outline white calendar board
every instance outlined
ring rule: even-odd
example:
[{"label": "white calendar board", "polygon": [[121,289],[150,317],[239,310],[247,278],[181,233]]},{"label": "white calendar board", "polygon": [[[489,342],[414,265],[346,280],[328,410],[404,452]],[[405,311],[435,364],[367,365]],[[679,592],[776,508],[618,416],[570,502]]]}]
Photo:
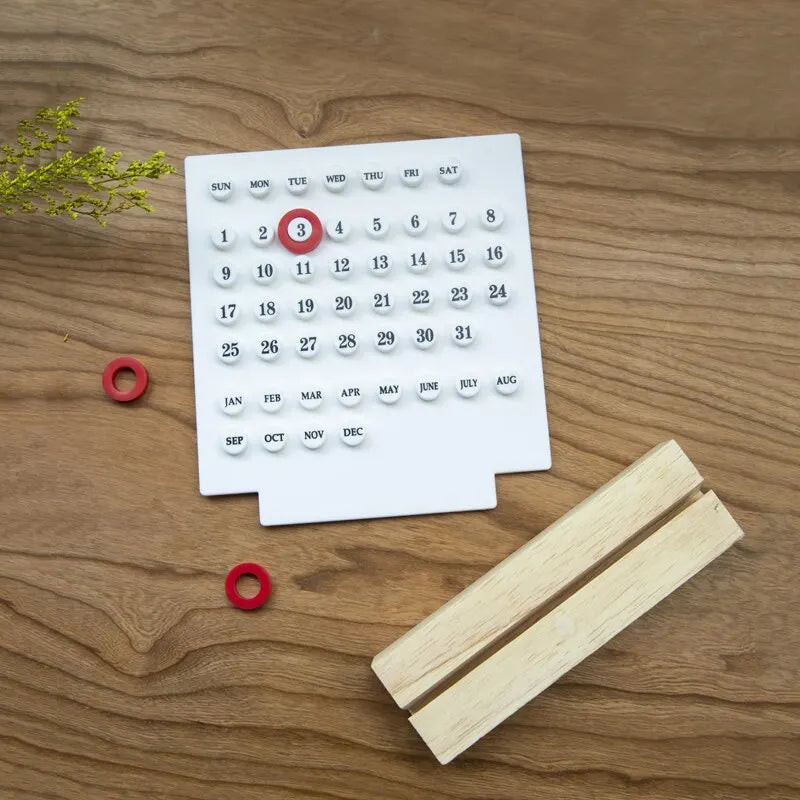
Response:
[{"label": "white calendar board", "polygon": [[200,491],[205,495],[258,492],[261,523],[266,525],[494,508],[496,473],[549,469],[550,454],[520,139],[512,134],[193,157],[186,158],[186,189]]}]

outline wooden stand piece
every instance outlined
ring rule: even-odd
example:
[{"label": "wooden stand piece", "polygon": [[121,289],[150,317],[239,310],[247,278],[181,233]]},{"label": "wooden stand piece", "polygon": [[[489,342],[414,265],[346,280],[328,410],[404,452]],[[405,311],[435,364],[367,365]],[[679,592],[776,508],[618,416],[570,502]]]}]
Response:
[{"label": "wooden stand piece", "polygon": [[[372,668],[401,708],[416,707],[409,720],[440,762],[446,764],[715,559],[744,534],[713,492],[699,493],[702,478],[678,445],[671,440],[656,447],[375,657]],[[569,588],[645,531],[650,535],[562,600]],[[527,628],[519,631],[527,619],[558,595],[561,602]],[[511,633],[511,640],[487,654],[491,647]]]}]

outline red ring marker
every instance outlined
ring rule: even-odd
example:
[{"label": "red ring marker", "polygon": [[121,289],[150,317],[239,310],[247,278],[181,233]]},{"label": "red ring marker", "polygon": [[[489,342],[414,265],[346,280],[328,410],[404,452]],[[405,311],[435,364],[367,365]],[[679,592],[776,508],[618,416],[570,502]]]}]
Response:
[{"label": "red ring marker", "polygon": [[[271,582],[268,572],[260,565],[253,563],[241,563],[231,569],[225,580],[225,591],[228,599],[235,607],[246,610],[255,610],[265,603],[271,592]],[[257,594],[250,598],[241,597],[236,588],[236,584],[239,578],[245,574],[254,576],[259,582],[260,588]]]},{"label": "red ring marker", "polygon": [[[286,249],[295,254],[305,254],[311,252],[320,244],[323,234],[323,228],[319,217],[308,209],[294,209],[283,215],[278,224],[277,231],[279,240]],[[311,223],[312,233],[306,241],[296,241],[290,237],[288,229],[291,222],[299,217],[304,217]]]},{"label": "red ring marker", "polygon": [[[114,400],[121,402],[128,402],[139,398],[146,390],[149,380],[148,372],[141,362],[131,356],[122,356],[112,360],[105,368],[102,375],[102,384],[106,394]],[[135,384],[129,391],[121,391],[116,387],[115,380],[118,373],[125,369],[130,369],[135,374]]]}]

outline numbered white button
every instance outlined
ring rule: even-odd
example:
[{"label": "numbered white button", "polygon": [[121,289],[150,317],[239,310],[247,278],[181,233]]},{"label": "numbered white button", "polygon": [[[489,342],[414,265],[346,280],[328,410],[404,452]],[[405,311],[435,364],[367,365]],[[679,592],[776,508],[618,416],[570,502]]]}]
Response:
[{"label": "numbered white button", "polygon": [[216,307],[215,315],[218,322],[225,325],[232,325],[238,318],[238,306],[234,303],[227,303]]},{"label": "numbered white button", "polygon": [[313,387],[305,390],[301,390],[299,397],[299,403],[301,407],[307,410],[316,410],[322,404],[324,397],[324,393],[322,389],[318,387]]},{"label": "numbered white button", "polygon": [[265,299],[255,305],[254,311],[256,318],[260,321],[266,323],[272,322],[278,318],[279,314],[279,308],[275,300]]},{"label": "numbered white button", "polygon": [[377,385],[376,393],[379,400],[385,404],[391,405],[397,403],[402,394],[402,388],[400,384],[394,383],[386,383]]},{"label": "numbered white button", "polygon": [[354,407],[360,403],[362,398],[361,388],[356,386],[348,386],[340,389],[338,393],[338,399],[341,405],[348,407]]},{"label": "numbered white button", "polygon": [[268,362],[274,361],[280,354],[280,350],[281,348],[279,340],[275,338],[263,339],[259,342],[258,354],[261,359]]},{"label": "numbered white button", "polygon": [[390,330],[381,330],[376,332],[374,339],[375,348],[380,352],[385,353],[391,352],[396,347],[397,341],[397,337],[394,331]]},{"label": "numbered white button", "polygon": [[475,335],[473,327],[471,324],[460,324],[455,326],[452,331],[452,337],[455,344],[459,346],[464,347],[471,345],[474,341]]},{"label": "numbered white button", "polygon": [[340,242],[345,240],[350,235],[350,225],[344,219],[332,219],[327,222],[326,227],[326,231],[329,237],[334,241]]},{"label": "numbered white button", "polygon": [[296,217],[289,222],[287,229],[287,233],[290,239],[295,242],[304,242],[311,238],[313,231],[311,221],[304,217]]},{"label": "numbered white button", "polygon": [[393,264],[391,256],[386,253],[381,253],[373,256],[368,259],[368,268],[370,273],[378,277],[385,277],[391,272]]},{"label": "numbered white button", "polygon": [[456,390],[459,396],[466,398],[472,398],[479,392],[480,386],[479,378],[472,376],[457,378],[456,385]]},{"label": "numbered white button", "polygon": [[281,408],[283,404],[283,395],[278,392],[266,392],[260,395],[259,403],[262,409],[263,410],[268,413],[277,413]]},{"label": "numbered white button", "polygon": [[453,307],[460,308],[466,307],[471,301],[471,292],[467,286],[455,286],[450,288],[449,293],[449,299],[450,303]]},{"label": "numbered white button", "polygon": [[241,347],[238,341],[226,341],[219,344],[217,348],[217,354],[221,361],[226,364],[233,364],[239,361],[241,357]]},{"label": "numbered white button", "polygon": [[489,230],[496,230],[504,223],[504,216],[502,210],[497,206],[491,206],[483,210],[479,215],[480,222],[483,227]]},{"label": "numbered white button", "polygon": [[459,233],[464,227],[466,219],[462,211],[458,210],[449,210],[444,213],[441,218],[443,228],[450,233]]},{"label": "numbered white button", "polygon": [[373,191],[379,189],[385,184],[385,172],[376,165],[369,165],[361,174],[362,180],[365,186]]},{"label": "numbered white button", "polygon": [[294,279],[300,282],[308,282],[312,280],[315,273],[315,264],[311,259],[303,257],[299,259],[293,264],[292,273]]},{"label": "numbered white button", "polygon": [[436,400],[439,396],[441,390],[439,381],[435,379],[426,379],[416,382],[416,391],[419,398],[428,402]]},{"label": "numbered white button", "polygon": [[416,311],[427,311],[433,306],[433,298],[429,289],[415,289],[411,291],[409,298],[409,302],[412,309]]},{"label": "numbered white button", "polygon": [[256,198],[263,198],[269,193],[271,186],[271,181],[267,178],[262,177],[260,178],[253,178],[249,180],[248,189],[251,195]]},{"label": "numbered white button", "polygon": [[293,309],[295,315],[298,319],[309,320],[315,316],[317,308],[317,305],[312,298],[302,298],[295,301]]},{"label": "numbered white button", "polygon": [[495,379],[495,389],[501,394],[506,396],[511,395],[517,391],[521,383],[521,381],[517,374],[513,373],[499,374]]},{"label": "numbered white button", "polygon": [[420,327],[415,330],[413,336],[413,340],[416,347],[423,350],[430,349],[435,344],[436,336],[434,330],[430,327]]},{"label": "numbered white button", "polygon": [[252,231],[251,236],[252,242],[259,247],[265,247],[271,243],[274,237],[274,230],[271,226],[264,224],[258,226]]},{"label": "numbered white button", "polygon": [[483,258],[485,263],[491,267],[500,267],[507,261],[507,248],[499,243],[485,248],[483,252]]},{"label": "numbered white button", "polygon": [[430,253],[424,250],[416,251],[410,253],[407,259],[407,265],[409,270],[417,275],[427,271],[431,262],[431,257]]},{"label": "numbered white button", "polygon": [[224,450],[230,455],[237,455],[241,453],[246,449],[247,443],[247,437],[243,434],[234,434],[223,437],[222,445]]},{"label": "numbered white button", "polygon": [[349,278],[352,273],[352,264],[350,258],[346,256],[340,255],[330,261],[329,270],[333,277],[342,280]]},{"label": "numbered white button", "polygon": [[347,184],[348,180],[347,175],[342,168],[338,166],[334,166],[328,171],[323,174],[323,183],[325,188],[332,192],[337,193],[343,191]]},{"label": "numbered white button", "polygon": [[372,295],[372,308],[374,312],[383,315],[388,314],[394,309],[394,301],[392,296],[388,293],[377,292]]},{"label": "numbered white button", "polygon": [[460,161],[455,158],[451,158],[438,166],[437,173],[440,180],[446,184],[452,184],[460,180],[462,172],[462,167]]},{"label": "numbered white button", "polygon": [[344,333],[336,335],[335,348],[340,355],[347,356],[355,354],[358,349],[359,343],[358,339],[355,333]]},{"label": "numbered white button", "polygon": [[500,306],[508,302],[509,298],[509,293],[505,283],[501,283],[497,284],[490,284],[487,288],[487,299],[494,305]]},{"label": "numbered white button", "polygon": [[267,451],[273,453],[279,452],[285,447],[287,436],[286,432],[281,430],[275,430],[264,433],[262,437],[262,444]]},{"label": "numbered white button", "polygon": [[221,410],[226,414],[230,416],[234,416],[239,414],[244,410],[245,404],[245,399],[243,395],[223,395],[219,401]]},{"label": "numbered white button", "polygon": [[388,233],[390,226],[385,217],[376,216],[369,219],[366,224],[365,229],[368,235],[373,238],[383,238]]},{"label": "numbered white button", "polygon": [[404,219],[403,226],[405,230],[409,235],[416,236],[422,235],[425,231],[427,227],[427,219],[423,214],[414,213]]},{"label": "numbered white button", "polygon": [[452,270],[457,271],[464,269],[469,262],[469,252],[464,248],[454,248],[447,251],[445,258],[446,265]]},{"label": "numbered white button", "polygon": [[252,272],[253,278],[255,282],[261,285],[266,285],[271,283],[275,278],[277,272],[275,266],[269,262],[263,262],[254,265]]},{"label": "numbered white button", "polygon": [[296,175],[290,176],[286,178],[286,187],[289,192],[294,195],[299,195],[305,193],[309,185],[309,177],[305,174],[301,173]]},{"label": "numbered white button", "polygon": [[409,165],[401,168],[399,175],[403,184],[410,187],[415,187],[421,185],[423,178],[423,169],[419,166]]},{"label": "numbered white button", "polygon": [[216,266],[212,271],[212,278],[217,285],[223,288],[227,288],[235,284],[237,273],[234,267],[227,265]]},{"label": "numbered white button", "polygon": [[220,250],[227,250],[234,246],[236,239],[236,235],[235,231],[229,228],[221,228],[211,232],[211,238],[213,245]]},{"label": "numbered white button", "polygon": [[348,317],[352,315],[356,306],[355,302],[352,296],[348,295],[338,295],[333,298],[332,307],[334,312],[341,317]]},{"label": "numbered white button", "polygon": [[301,436],[301,440],[304,446],[312,450],[320,449],[326,440],[326,431],[320,428],[318,429],[310,429],[302,431]]},{"label": "numbered white button", "polygon": [[296,347],[297,354],[306,359],[314,358],[317,354],[319,349],[318,337],[314,336],[304,336],[299,338]]},{"label": "numbered white button", "polygon": [[210,193],[215,200],[222,201],[226,200],[231,196],[233,189],[233,185],[231,181],[227,180],[222,180],[218,181],[210,182],[209,189]]},{"label": "numbered white button", "polygon": [[365,440],[365,429],[363,425],[352,425],[350,426],[344,426],[340,428],[339,434],[342,442],[347,445],[353,447],[360,445]]}]

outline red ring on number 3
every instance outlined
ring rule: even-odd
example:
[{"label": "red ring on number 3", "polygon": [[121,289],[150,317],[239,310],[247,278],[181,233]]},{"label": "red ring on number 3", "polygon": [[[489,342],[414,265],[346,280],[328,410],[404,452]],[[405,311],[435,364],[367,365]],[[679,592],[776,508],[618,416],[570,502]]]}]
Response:
[{"label": "red ring on number 3", "polygon": [[[298,208],[290,211],[283,215],[278,224],[277,231],[279,240],[286,249],[295,254],[305,254],[311,252],[320,244],[323,234],[322,224],[318,216],[309,210]],[[296,241],[289,236],[289,224],[294,220],[301,217],[307,219],[311,225],[312,232],[310,237],[303,241]]]}]

